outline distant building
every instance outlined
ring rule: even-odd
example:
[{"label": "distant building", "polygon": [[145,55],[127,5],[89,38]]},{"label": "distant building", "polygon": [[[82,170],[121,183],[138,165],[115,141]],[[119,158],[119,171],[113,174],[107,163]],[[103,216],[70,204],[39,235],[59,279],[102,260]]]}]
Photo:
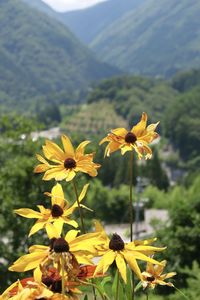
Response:
[{"label": "distant building", "polygon": [[56,127],[46,130],[41,131],[33,132],[30,134],[32,141],[36,141],[40,138],[46,138],[51,140],[57,138],[61,136],[61,131],[59,127]]}]

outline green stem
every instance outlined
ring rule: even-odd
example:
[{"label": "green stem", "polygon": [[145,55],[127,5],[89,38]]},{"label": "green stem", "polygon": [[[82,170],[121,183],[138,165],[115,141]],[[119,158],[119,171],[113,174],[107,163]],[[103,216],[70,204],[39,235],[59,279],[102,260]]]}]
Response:
[{"label": "green stem", "polygon": [[130,187],[129,204],[129,215],[130,231],[130,240],[132,243],[133,237],[133,216],[132,199],[132,193],[133,177],[133,151],[131,151],[130,154],[130,167],[129,165],[130,169],[129,171]]},{"label": "green stem", "polygon": [[92,287],[97,289],[102,299],[102,300],[106,300],[108,298],[104,296],[104,295],[97,285],[94,284],[89,282],[83,281],[79,279],[78,281],[83,284],[85,285],[92,286]]},{"label": "green stem", "polygon": [[180,290],[173,285],[174,288],[187,300],[189,300],[191,299],[187,296]]},{"label": "green stem", "polygon": [[82,210],[80,205],[77,189],[76,184],[74,178],[72,181],[74,190],[76,197],[76,199],[78,206],[80,218],[81,221],[82,233],[85,233],[86,232],[85,229],[83,218]]},{"label": "green stem", "polygon": [[91,280],[93,285],[92,287],[93,295],[94,300],[97,300],[95,289],[93,279]]},{"label": "green stem", "polygon": [[149,300],[148,293],[148,291],[145,292],[146,296],[146,300]]},{"label": "green stem", "polygon": [[[129,171],[130,187],[129,204],[129,214],[130,232],[130,240],[132,243],[133,239],[133,196],[132,198],[133,193],[132,189],[133,185],[133,151],[131,151],[130,154],[130,163],[129,167],[130,167]],[[132,300],[134,300],[134,274],[132,271]]]},{"label": "green stem", "polygon": [[116,295],[115,300],[118,300],[119,294],[119,272],[117,269],[117,282],[116,291]]},{"label": "green stem", "polygon": [[65,296],[65,277],[63,276],[65,276],[64,272],[65,274],[64,269],[64,259],[62,253],[61,256],[61,268],[62,282],[62,290],[63,300]]}]

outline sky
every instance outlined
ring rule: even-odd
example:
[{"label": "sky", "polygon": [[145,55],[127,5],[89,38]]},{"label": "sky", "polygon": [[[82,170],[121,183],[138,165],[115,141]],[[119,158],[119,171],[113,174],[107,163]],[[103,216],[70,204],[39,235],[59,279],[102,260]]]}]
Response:
[{"label": "sky", "polygon": [[67,11],[71,10],[82,9],[93,5],[102,2],[107,1],[109,0],[41,0],[51,6],[54,9],[58,11]]}]

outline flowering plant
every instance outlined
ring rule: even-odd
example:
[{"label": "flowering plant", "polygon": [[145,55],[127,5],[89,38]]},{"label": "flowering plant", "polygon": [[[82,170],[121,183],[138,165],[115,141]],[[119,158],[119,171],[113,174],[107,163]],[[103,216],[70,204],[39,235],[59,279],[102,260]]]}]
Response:
[{"label": "flowering plant", "polygon": [[[88,192],[89,184],[84,185],[79,195],[76,184],[75,178],[80,171],[93,177],[97,176],[100,165],[94,162],[94,153],[85,154],[85,148],[90,141],[84,141],[74,150],[69,137],[65,135],[61,137],[63,149],[53,142],[47,140],[43,148],[44,157],[36,154],[40,164],[35,167],[35,173],[44,173],[43,180],[55,179],[56,183],[50,192],[44,193],[51,199],[48,208],[38,204],[38,210],[23,208],[14,211],[22,217],[36,219],[35,223],[30,230],[29,235],[30,236],[44,229],[49,239],[48,245],[32,245],[29,249],[29,253],[18,258],[10,267],[9,271],[20,272],[33,271],[33,276],[19,280],[6,289],[0,297],[1,300],[25,300],[44,299],[55,300],[61,299],[76,300],[83,296],[87,297],[82,291],[83,286],[92,288],[94,299],[122,299],[133,300],[136,288],[140,286],[144,289],[153,288],[158,284],[172,286],[173,284],[164,280],[176,275],[174,272],[161,275],[167,261],[159,262],[154,256],[157,252],[164,251],[166,247],[158,247],[153,244],[157,239],[133,240],[132,185],[133,153],[136,152],[139,158],[151,159],[152,153],[149,144],[159,136],[155,131],[158,123],[147,125],[147,114],[143,113],[140,122],[129,131],[123,128],[118,128],[111,131],[100,143],[108,142],[104,156],[108,156],[119,149],[123,156],[128,150],[130,154],[130,197],[128,202],[130,217],[130,242],[125,242],[118,233],[114,233],[110,238],[99,221],[95,221],[93,231],[86,233],[82,209],[90,209],[82,203]],[[75,201],[71,201],[65,197],[62,184],[57,182],[64,181],[68,184],[72,183],[75,197]],[[78,222],[71,217],[77,208],[81,219],[80,230]],[[107,281],[113,281],[111,294],[107,293],[104,287]],[[109,272],[114,263],[115,276],[113,280]],[[141,270],[140,261],[147,263],[146,271]],[[73,227],[65,233],[65,224]],[[139,280],[139,284],[135,288],[135,277]]]}]

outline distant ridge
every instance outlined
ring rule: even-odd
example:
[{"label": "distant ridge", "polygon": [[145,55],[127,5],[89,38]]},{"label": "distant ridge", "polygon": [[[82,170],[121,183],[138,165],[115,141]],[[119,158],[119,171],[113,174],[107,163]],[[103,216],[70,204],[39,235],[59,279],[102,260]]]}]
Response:
[{"label": "distant ridge", "polygon": [[45,95],[55,93],[69,93],[82,87],[86,87],[93,81],[115,74],[116,70],[103,63],[98,62],[86,47],[82,45],[66,27],[44,14],[35,10],[29,6],[18,0],[0,0],[0,7],[0,70],[1,74],[0,79],[0,102],[8,101],[8,99],[15,99],[22,102],[26,99],[41,95]]},{"label": "distant ridge", "polygon": [[126,14],[120,19],[113,23],[104,31],[103,31],[95,38],[91,44],[92,49],[98,53],[100,58],[126,71],[139,74],[154,76],[163,76],[168,77],[179,71],[188,69],[200,66],[200,2],[195,0],[183,0],[179,1],[173,0],[164,0],[160,1],[154,0],[147,0],[136,10]]},{"label": "distant ridge", "polygon": [[87,44],[91,42],[96,36],[107,28],[111,24],[128,12],[137,9],[141,4],[148,0],[111,0],[99,3],[95,5],[85,9],[77,10],[64,13],[60,13],[56,12],[47,5],[41,0],[22,0],[29,4],[46,13],[50,16],[58,20],[69,27],[74,34],[81,40]]}]

